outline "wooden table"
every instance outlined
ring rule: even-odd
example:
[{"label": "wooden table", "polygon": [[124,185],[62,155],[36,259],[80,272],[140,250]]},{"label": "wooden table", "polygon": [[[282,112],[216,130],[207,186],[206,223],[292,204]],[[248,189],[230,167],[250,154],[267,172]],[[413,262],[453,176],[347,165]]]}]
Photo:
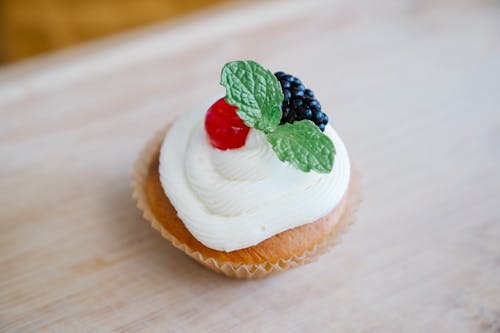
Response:
[{"label": "wooden table", "polygon": [[[499,332],[500,321],[500,5],[492,2],[351,1],[278,2],[234,5],[31,62],[0,71],[0,332],[135,332],[200,331],[309,332],[322,331],[355,332]],[[206,270],[166,242],[142,220],[131,197],[129,181],[133,161],[146,140],[174,116],[223,91],[218,84],[220,67],[229,59],[257,59],[272,69],[290,71],[312,86],[346,143],[363,176],[364,200],[358,221],[335,249],[315,263],[268,279],[247,282],[232,280]]]}]

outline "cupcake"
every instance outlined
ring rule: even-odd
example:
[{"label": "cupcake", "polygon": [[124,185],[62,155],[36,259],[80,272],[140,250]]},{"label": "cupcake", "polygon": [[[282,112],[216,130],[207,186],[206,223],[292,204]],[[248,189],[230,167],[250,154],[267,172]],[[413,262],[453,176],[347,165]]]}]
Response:
[{"label": "cupcake", "polygon": [[345,145],[332,126],[311,89],[307,89],[298,78],[283,72],[273,73],[253,61],[232,61],[222,68],[221,83],[226,89],[225,97],[186,113],[157,133],[145,147],[135,165],[132,184],[136,199],[145,219],[176,247],[210,269],[236,278],[257,278],[283,271],[312,261],[330,248],[353,220],[359,200],[357,177],[353,171]]}]

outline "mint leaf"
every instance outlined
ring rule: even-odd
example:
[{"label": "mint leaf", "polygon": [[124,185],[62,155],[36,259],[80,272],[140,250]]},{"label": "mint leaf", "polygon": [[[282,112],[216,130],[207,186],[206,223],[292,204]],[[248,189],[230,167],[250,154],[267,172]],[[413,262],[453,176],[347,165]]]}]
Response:
[{"label": "mint leaf", "polygon": [[307,172],[313,170],[322,173],[329,173],[332,169],[334,160],[335,150],[333,143],[327,135],[323,134],[315,124],[309,120],[303,120],[289,124],[284,124],[279,126],[271,133],[267,134],[267,138],[278,157],[282,161],[287,161],[300,170]]},{"label": "mint leaf", "polygon": [[280,122],[282,116],[281,105],[284,98],[281,86],[278,80],[270,71],[253,61],[233,61],[225,65],[221,74],[221,83],[226,89],[226,101],[230,104],[238,107],[237,113],[247,126],[263,131],[267,133],[276,129]]}]

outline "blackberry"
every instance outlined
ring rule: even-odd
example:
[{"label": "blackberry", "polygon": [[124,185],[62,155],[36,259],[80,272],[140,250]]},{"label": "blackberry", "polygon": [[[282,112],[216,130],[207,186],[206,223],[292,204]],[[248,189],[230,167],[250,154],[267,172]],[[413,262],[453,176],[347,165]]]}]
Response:
[{"label": "blackberry", "polygon": [[321,105],[316,99],[313,91],[305,87],[301,80],[294,76],[281,71],[274,74],[279,81],[283,90],[284,98],[282,106],[282,113],[281,124],[288,123],[293,123],[294,121],[305,120],[305,119],[313,121],[321,131],[324,131],[325,127],[328,122],[328,116],[321,111]]},{"label": "blackberry", "polygon": [[294,109],[298,110],[298,108],[302,106],[304,104],[304,100],[299,98],[297,99],[298,98],[294,99],[293,99],[291,104]]},{"label": "blackberry", "polygon": [[304,92],[305,96],[310,98],[313,99],[314,97],[314,92],[311,90],[310,89],[306,89]]},{"label": "blackberry", "polygon": [[292,96],[291,92],[289,92],[291,91],[283,88],[283,92],[285,100],[290,101]]}]

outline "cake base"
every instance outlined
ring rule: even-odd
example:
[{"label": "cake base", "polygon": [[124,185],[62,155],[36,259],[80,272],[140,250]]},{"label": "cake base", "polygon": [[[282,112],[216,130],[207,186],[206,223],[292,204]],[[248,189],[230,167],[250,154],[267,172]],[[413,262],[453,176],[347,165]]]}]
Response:
[{"label": "cake base", "polygon": [[146,145],[135,164],[132,180],[133,195],[137,202],[137,206],[143,213],[143,217],[168,240],[175,246],[208,268],[231,277],[240,278],[258,278],[282,271],[313,261],[320,255],[329,250],[346,230],[348,226],[354,222],[354,215],[360,203],[360,186],[357,172],[352,172],[349,188],[340,204],[326,216],[311,223],[287,230],[267,239],[256,245],[243,249],[227,252],[215,250],[207,247],[194,238],[178,217],[175,209],[164,192],[159,178],[159,156],[161,144],[168,129],[168,127],[155,135]]}]

